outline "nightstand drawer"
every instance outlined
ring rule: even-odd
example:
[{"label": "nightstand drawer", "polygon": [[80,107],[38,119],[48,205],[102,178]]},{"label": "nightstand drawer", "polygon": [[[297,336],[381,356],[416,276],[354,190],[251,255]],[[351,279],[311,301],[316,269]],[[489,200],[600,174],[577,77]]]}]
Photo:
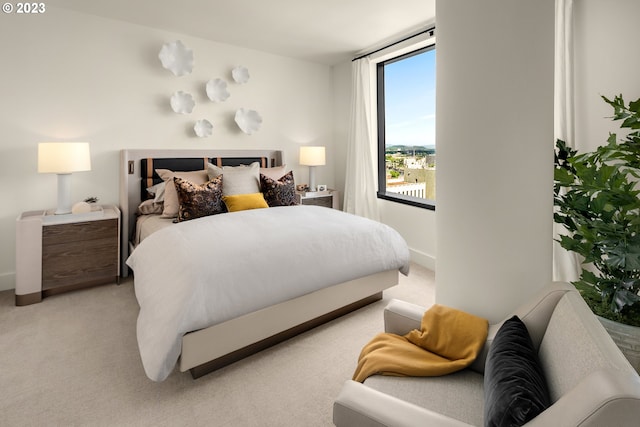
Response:
[{"label": "nightstand drawer", "polygon": [[43,228],[42,238],[43,242],[43,248],[53,245],[71,242],[75,242],[105,238],[117,238],[117,219],[104,220],[54,225],[44,226]]},{"label": "nightstand drawer", "polygon": [[331,208],[333,207],[333,196],[329,195],[325,196],[309,198],[305,198],[301,200],[301,204],[306,205],[313,205],[326,207]]},{"label": "nightstand drawer", "polygon": [[312,205],[319,206],[336,209],[339,209],[339,192],[335,190],[328,190],[321,192],[296,192],[296,197],[299,204],[306,205]]},{"label": "nightstand drawer", "polygon": [[118,273],[118,249],[114,242],[114,237],[43,246],[42,261],[42,289],[46,290],[60,286],[73,286],[79,284],[95,284],[114,281]]}]

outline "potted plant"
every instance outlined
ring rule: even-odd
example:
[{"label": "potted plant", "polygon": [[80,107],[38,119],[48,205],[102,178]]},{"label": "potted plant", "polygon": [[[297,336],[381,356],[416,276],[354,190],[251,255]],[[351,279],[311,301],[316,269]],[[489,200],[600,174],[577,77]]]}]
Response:
[{"label": "potted plant", "polygon": [[[640,369],[640,267],[640,153],[640,99],[626,105],[621,94],[612,100],[602,97],[614,110],[613,120],[623,120],[620,126],[631,130],[620,142],[616,134],[610,134],[606,144],[599,147],[594,151],[579,154],[560,140],[556,141],[554,184],[554,221],[563,225],[568,233],[560,236],[558,241],[563,248],[578,254],[582,257],[582,272],[579,280],[573,283],[580,292],[587,303],[609,331],[636,369]],[[638,344],[620,343],[617,339],[620,333],[626,335],[637,333]],[[630,355],[624,350],[628,345],[634,353]],[[613,322],[624,326],[618,329]],[[623,332],[612,331],[612,327]]]}]

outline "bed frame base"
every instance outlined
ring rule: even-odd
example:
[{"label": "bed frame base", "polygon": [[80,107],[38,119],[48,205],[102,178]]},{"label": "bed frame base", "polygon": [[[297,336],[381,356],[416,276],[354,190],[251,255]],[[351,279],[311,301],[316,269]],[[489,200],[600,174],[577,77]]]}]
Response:
[{"label": "bed frame base", "polygon": [[221,357],[190,369],[193,379],[197,379],[205,375],[266,349],[296,336],[351,312],[382,299],[383,294],[380,292],[310,320],[301,324],[252,344]]},{"label": "bed frame base", "polygon": [[182,350],[179,363],[180,371],[184,372],[190,369],[194,379],[262,350],[380,299],[384,290],[399,283],[398,270],[387,270],[382,272],[369,275],[321,289],[226,321],[203,329],[185,334],[182,338]]}]

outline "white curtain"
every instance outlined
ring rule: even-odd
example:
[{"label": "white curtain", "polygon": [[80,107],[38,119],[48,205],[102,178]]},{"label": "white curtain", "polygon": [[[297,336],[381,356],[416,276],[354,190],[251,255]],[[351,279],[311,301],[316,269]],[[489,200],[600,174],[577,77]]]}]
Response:
[{"label": "white curtain", "polygon": [[373,102],[371,71],[371,62],[369,58],[365,57],[352,62],[352,85],[350,119],[347,153],[347,163],[345,184],[344,211],[378,221],[379,217],[377,203],[377,175],[375,157],[377,145],[375,138]]},{"label": "white curtain", "polygon": [[[555,81],[554,104],[554,139],[562,139],[571,147],[575,147],[574,120],[573,35],[573,0],[556,0],[555,27]],[[576,281],[579,277],[581,269],[579,259],[575,253],[564,250],[558,243],[554,241],[553,252],[553,279],[560,281]],[[554,223],[554,238],[558,237],[560,233],[565,233],[564,226]]]}]

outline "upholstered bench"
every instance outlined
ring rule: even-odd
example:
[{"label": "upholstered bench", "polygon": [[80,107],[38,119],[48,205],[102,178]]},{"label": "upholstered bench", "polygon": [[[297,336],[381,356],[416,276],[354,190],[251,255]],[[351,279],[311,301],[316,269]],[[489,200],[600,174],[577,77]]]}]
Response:
[{"label": "upholstered bench", "polygon": [[[548,387],[550,406],[525,425],[532,426],[640,426],[640,378],[625,358],[573,286],[565,283],[553,283],[542,290],[528,303],[513,312],[526,326]],[[333,419],[336,426],[485,426],[485,400],[490,393],[485,393],[485,363],[496,335],[504,322],[489,326],[487,341],[481,353],[472,366],[456,373],[439,377],[401,377],[373,375],[361,383],[347,380],[334,404]],[[384,311],[385,332],[403,335],[413,329],[419,329],[425,308],[394,299]]]}]

